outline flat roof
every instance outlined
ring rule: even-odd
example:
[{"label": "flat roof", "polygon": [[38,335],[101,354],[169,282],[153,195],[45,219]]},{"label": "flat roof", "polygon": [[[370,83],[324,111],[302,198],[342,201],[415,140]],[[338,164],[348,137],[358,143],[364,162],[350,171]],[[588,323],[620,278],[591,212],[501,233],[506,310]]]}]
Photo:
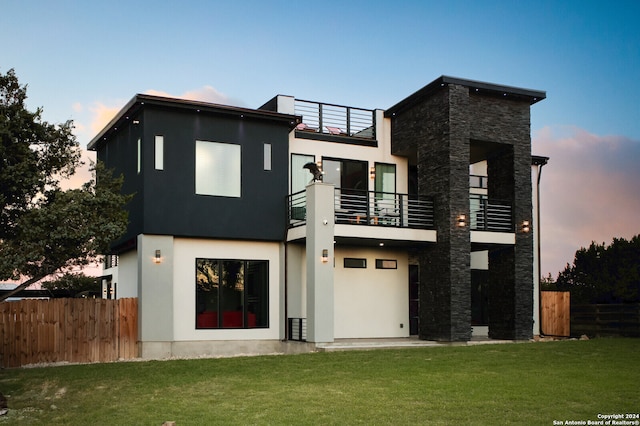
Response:
[{"label": "flat roof", "polygon": [[450,84],[461,85],[473,90],[478,93],[484,93],[496,96],[506,97],[508,99],[516,99],[529,102],[531,105],[546,98],[546,92],[537,90],[508,86],[448,76],[443,75],[404,99],[394,105],[385,111],[385,116],[391,116],[396,114],[434,93],[441,88]]},{"label": "flat roof", "polygon": [[299,123],[300,117],[293,115],[279,113],[271,111],[238,107],[184,99],[142,94],[136,94],[116,115],[87,145],[88,150],[96,150],[99,142],[108,139],[108,135],[117,130],[118,127],[134,117],[136,113],[146,105],[170,107],[170,108],[191,110],[199,112],[205,112],[238,116],[243,117],[274,120],[287,122],[292,128]]}]

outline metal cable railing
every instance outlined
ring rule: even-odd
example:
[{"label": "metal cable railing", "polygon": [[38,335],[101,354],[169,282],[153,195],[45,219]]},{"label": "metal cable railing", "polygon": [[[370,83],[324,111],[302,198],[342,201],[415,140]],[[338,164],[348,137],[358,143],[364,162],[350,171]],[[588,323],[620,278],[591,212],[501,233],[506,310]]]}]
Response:
[{"label": "metal cable railing", "polygon": [[295,100],[295,114],[302,116],[302,121],[296,129],[301,130],[328,134],[363,138],[370,139],[375,139],[375,114],[374,110],[370,110],[330,104],[299,100]]}]

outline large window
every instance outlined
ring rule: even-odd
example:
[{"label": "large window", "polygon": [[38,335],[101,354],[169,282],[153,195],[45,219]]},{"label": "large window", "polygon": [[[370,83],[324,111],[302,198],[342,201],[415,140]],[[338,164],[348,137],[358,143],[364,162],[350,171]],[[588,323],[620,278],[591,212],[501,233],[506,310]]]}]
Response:
[{"label": "large window", "polygon": [[268,261],[260,260],[238,260],[206,259],[198,258],[196,262],[196,329],[225,328],[253,328],[268,327]]},{"label": "large window", "polygon": [[195,193],[201,195],[208,195],[232,197],[241,197],[241,145],[204,141],[196,141],[195,178]]}]

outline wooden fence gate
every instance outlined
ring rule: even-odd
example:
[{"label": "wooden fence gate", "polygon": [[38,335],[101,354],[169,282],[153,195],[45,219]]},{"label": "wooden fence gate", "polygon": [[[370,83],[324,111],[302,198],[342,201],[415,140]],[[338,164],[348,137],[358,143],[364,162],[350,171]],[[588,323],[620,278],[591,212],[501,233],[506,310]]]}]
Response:
[{"label": "wooden fence gate", "polygon": [[137,320],[137,297],[116,300],[96,299],[71,299],[25,300],[0,303],[0,366],[6,368],[32,364],[62,362],[107,362],[138,357]]},{"label": "wooden fence gate", "polygon": [[541,291],[541,316],[540,335],[555,336],[569,337],[571,333],[570,312],[570,293],[567,291]]}]

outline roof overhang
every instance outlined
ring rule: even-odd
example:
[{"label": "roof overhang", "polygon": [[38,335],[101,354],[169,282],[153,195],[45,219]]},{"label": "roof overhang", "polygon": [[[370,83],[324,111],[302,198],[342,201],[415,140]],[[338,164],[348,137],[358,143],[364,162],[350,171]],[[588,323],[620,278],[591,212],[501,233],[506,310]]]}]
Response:
[{"label": "roof overhang", "polygon": [[385,111],[385,116],[389,117],[397,114],[425,98],[426,98],[445,87],[451,84],[467,87],[472,91],[476,93],[499,97],[512,100],[518,100],[527,102],[531,105],[546,98],[546,92],[537,90],[509,86],[471,80],[447,76],[441,76],[421,89],[404,99]]},{"label": "roof overhang", "polygon": [[116,115],[88,144],[87,149],[96,151],[102,141],[106,141],[112,133],[116,132],[118,128],[122,126],[134,118],[141,109],[146,106],[152,106],[194,111],[200,113],[211,113],[221,115],[230,115],[242,118],[247,118],[276,121],[289,126],[291,130],[300,122],[301,118],[294,115],[284,114],[271,111],[246,108],[210,103],[199,101],[142,94],[136,94]]}]

